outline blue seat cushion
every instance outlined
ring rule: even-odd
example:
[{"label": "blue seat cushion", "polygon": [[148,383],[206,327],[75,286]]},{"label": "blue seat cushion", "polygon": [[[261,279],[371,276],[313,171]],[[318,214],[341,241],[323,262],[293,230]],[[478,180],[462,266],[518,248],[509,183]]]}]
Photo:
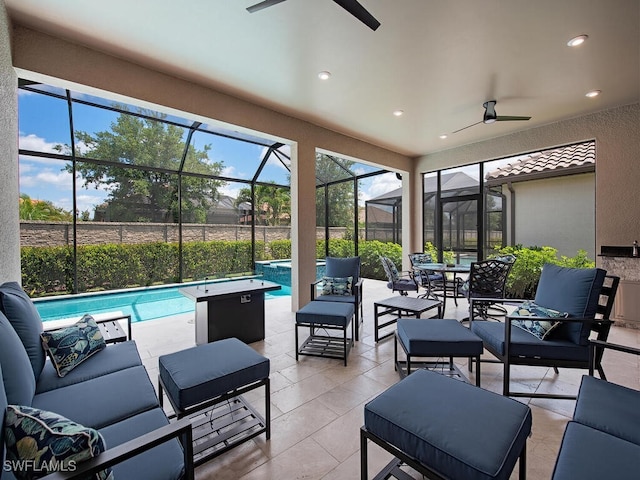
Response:
[{"label": "blue seat cushion", "polygon": [[315,300],[308,303],[296,312],[296,321],[299,325],[300,323],[309,324],[322,324],[340,326],[346,327],[352,319],[355,309],[352,303],[319,301]]},{"label": "blue seat cushion", "polygon": [[34,374],[35,381],[37,380],[43,368],[46,357],[41,345],[40,334],[43,330],[43,326],[41,318],[32,301],[17,282],[6,282],[0,286],[0,309],[5,315],[15,330],[24,346],[29,358]]},{"label": "blue seat cushion", "polygon": [[249,346],[235,338],[229,338],[191,348],[159,357],[159,364],[160,376],[167,393],[179,409],[183,410],[226,393],[269,377],[270,367],[269,359],[259,354]]},{"label": "blue seat cushion", "polygon": [[435,471],[445,478],[474,479],[508,479],[531,431],[532,417],[529,407],[517,401],[427,370],[418,370],[394,385],[365,405],[364,424],[369,431]]},{"label": "blue seat cushion", "polygon": [[53,411],[71,420],[88,427],[99,429],[105,426],[158,406],[158,401],[155,390],[143,366],[136,366],[64,387],[36,394],[33,399],[32,407]]},{"label": "blue seat cushion", "polygon": [[604,479],[631,480],[637,479],[640,471],[640,446],[576,422],[569,422],[566,428],[552,477],[553,480],[600,480]]},{"label": "blue seat cushion", "polygon": [[455,319],[405,319],[399,318],[397,322],[397,330],[396,335],[409,355],[414,356],[478,356],[482,354],[483,348],[482,340]]},{"label": "blue seat cushion", "polygon": [[575,421],[610,434],[636,444],[640,446],[640,391],[635,390],[599,379],[585,375],[582,380],[573,418]]},{"label": "blue seat cushion", "polygon": [[130,367],[142,365],[138,350],[134,341],[129,341],[109,345],[96,356],[91,358],[77,366],[63,377],[59,377],[55,368],[51,362],[47,361],[36,384],[36,393],[40,393],[73,384],[81,382]]},{"label": "blue seat cushion", "polygon": [[[557,339],[548,339],[542,340],[522,329],[512,326],[511,333],[510,356],[539,357],[552,360],[565,360],[583,362],[589,362],[589,350],[588,346],[579,345],[569,340]],[[491,351],[496,352],[500,355],[504,355],[505,349],[504,343],[505,335],[505,326],[503,322],[485,321],[480,320],[471,322],[471,331],[482,339],[486,348]]]},{"label": "blue seat cushion", "polygon": [[[182,478],[184,471],[184,460],[182,448],[177,439],[173,439],[150,450],[112,467],[114,479],[176,480]],[[105,427],[99,430],[104,438],[108,448],[114,447],[161,427],[165,426],[169,423],[162,409],[155,408],[136,415],[127,419]]]},{"label": "blue seat cushion", "polygon": [[30,406],[35,392],[35,378],[33,369],[28,355],[18,335],[4,314],[0,311],[0,364],[3,370],[3,375],[4,387],[9,404]]},{"label": "blue seat cushion", "polygon": [[418,287],[414,281],[410,279],[405,279],[401,278],[391,282],[387,282],[387,288],[398,291],[417,291]]},{"label": "blue seat cushion", "polygon": [[[567,312],[570,317],[593,319],[597,311],[600,292],[606,275],[606,271],[598,268],[584,269],[562,267],[550,264],[544,264],[534,300],[537,305],[563,312]],[[564,322],[554,331],[553,338],[572,340],[576,344],[586,345],[591,328],[590,323]]]}]

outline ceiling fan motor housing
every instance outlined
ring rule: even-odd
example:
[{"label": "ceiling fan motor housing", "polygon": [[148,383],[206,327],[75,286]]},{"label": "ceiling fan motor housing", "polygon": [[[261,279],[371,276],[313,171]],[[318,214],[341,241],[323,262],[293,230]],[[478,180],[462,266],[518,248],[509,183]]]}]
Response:
[{"label": "ceiling fan motor housing", "polygon": [[498,119],[495,111],[495,107],[496,101],[494,100],[492,101],[488,101],[483,104],[484,109],[485,107],[485,112],[483,117],[483,121],[486,125],[494,122]]}]

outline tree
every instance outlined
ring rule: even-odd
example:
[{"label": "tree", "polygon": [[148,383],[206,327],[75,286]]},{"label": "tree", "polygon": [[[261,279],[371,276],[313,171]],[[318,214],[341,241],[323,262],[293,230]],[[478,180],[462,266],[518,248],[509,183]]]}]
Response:
[{"label": "tree", "polygon": [[[122,112],[110,126],[110,130],[91,134],[79,131],[75,135],[82,157],[104,161],[105,163],[82,161],[76,162],[76,170],[82,177],[84,187],[106,187],[109,193],[106,203],[96,208],[95,220],[157,222],[176,222],[179,216],[178,193],[178,174],[185,147],[182,128],[161,121],[165,115],[138,109],[146,117],[139,117]],[[207,211],[216,203],[219,188],[225,183],[209,177],[221,174],[223,162],[212,162],[207,155],[211,148],[208,144],[201,151],[189,145],[183,171],[201,176],[182,175],[181,179],[183,220],[204,223]],[[72,167],[67,165],[67,170],[71,171]]]},{"label": "tree", "polygon": [[19,216],[21,220],[61,221],[65,221],[69,222],[73,221],[73,216],[71,212],[55,206],[51,201],[31,199],[29,195],[25,194],[20,194],[19,203]]},{"label": "tree", "polygon": [[[280,187],[260,184],[255,186],[255,206],[253,210],[255,211],[256,224],[261,223],[261,224],[275,226],[284,224],[289,226],[291,219],[290,215],[291,207],[290,190]],[[253,201],[250,188],[244,188],[239,191],[238,197],[235,202],[235,206],[238,207],[243,203],[248,203],[253,205]]]},{"label": "tree", "polygon": [[[339,226],[351,229],[355,228],[354,223],[354,188],[355,184],[352,176],[347,172],[355,162],[343,159],[339,159],[340,165],[327,155],[321,154],[316,154],[316,177],[323,185],[336,180],[345,179],[351,180],[328,186],[329,226]],[[325,226],[325,188],[316,188],[316,224],[319,226]]]}]

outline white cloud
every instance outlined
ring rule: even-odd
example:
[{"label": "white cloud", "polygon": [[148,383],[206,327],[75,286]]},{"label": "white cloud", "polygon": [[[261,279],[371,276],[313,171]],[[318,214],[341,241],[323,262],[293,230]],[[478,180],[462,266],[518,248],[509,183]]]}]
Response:
[{"label": "white cloud", "polygon": [[54,147],[60,143],[54,142],[48,142],[44,139],[34,134],[25,135],[21,133],[19,136],[19,148],[22,149],[48,153],[59,153]]},{"label": "white cloud", "polygon": [[221,174],[223,176],[233,178],[238,178],[237,174],[236,173],[236,168],[233,166],[226,166],[222,169]]},{"label": "white cloud", "polygon": [[[286,169],[279,157],[274,154],[271,154],[266,164],[266,165],[270,165],[275,166],[284,170]],[[279,152],[290,158],[291,156],[291,149],[289,145],[284,145],[277,149],[278,153]],[[264,158],[268,151],[268,147],[261,147],[260,159]]]},{"label": "white cloud", "polygon": [[34,166],[21,165],[20,170],[20,188],[39,187],[43,188],[52,187],[58,190],[65,190],[70,191],[72,188],[72,182],[71,173],[64,171],[56,171],[50,168],[37,168]]},{"label": "white cloud", "polygon": [[238,197],[240,189],[245,188],[246,188],[246,186],[235,183],[231,184],[227,183],[227,184],[219,189],[219,193],[234,198],[234,199]]},{"label": "white cloud", "polygon": [[369,185],[364,185],[360,192],[360,201],[363,202],[372,198],[375,198],[396,189],[400,188],[402,184],[401,180],[398,180],[394,172],[390,172],[385,174],[372,177]]},{"label": "white cloud", "polygon": [[106,197],[105,196],[85,194],[78,194],[76,200],[77,208],[79,212],[82,212],[88,210],[90,213],[91,218],[93,218],[94,210],[97,205],[104,203]]}]

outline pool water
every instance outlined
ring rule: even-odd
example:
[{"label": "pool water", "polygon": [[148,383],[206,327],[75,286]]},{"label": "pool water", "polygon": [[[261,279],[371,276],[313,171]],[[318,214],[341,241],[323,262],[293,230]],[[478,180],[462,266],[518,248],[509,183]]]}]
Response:
[{"label": "pool water", "polygon": [[[183,288],[187,284],[165,287],[154,287],[126,291],[108,292],[97,294],[82,294],[58,298],[36,299],[34,303],[43,321],[59,320],[76,317],[80,317],[86,313],[95,314],[114,312],[121,312],[126,315],[130,314],[133,322],[139,322],[192,312],[195,310],[195,303],[181,294],[178,288]],[[291,287],[284,286],[279,290],[265,293],[265,300],[291,294]]]}]

